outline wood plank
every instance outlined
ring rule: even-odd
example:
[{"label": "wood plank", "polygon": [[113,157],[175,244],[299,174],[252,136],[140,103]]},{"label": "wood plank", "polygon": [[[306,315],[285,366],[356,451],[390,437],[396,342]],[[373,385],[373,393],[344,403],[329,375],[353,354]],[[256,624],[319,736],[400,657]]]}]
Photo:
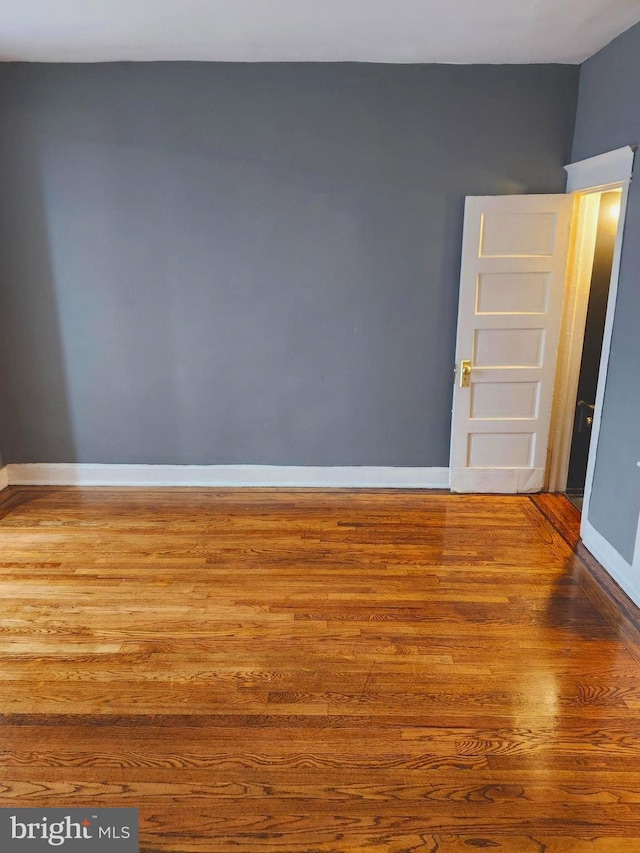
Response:
[{"label": "wood plank", "polygon": [[0,806],[124,805],[140,808],[142,852],[211,853],[218,851],[292,853],[360,851],[452,853],[480,849],[533,853],[635,853],[640,847],[640,637],[638,612],[576,540],[576,515],[559,496],[477,496],[408,491],[8,488],[0,500]]}]

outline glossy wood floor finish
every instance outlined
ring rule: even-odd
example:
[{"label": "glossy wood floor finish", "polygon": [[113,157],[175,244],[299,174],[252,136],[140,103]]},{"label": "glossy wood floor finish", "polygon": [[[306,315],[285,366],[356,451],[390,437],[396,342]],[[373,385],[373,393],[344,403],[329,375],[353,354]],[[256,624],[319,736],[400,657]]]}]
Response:
[{"label": "glossy wood floor finish", "polygon": [[518,853],[638,853],[640,849],[640,653],[636,610],[577,542],[577,514],[563,497],[484,497],[412,492],[153,490],[11,488],[0,494],[0,806],[139,806],[142,851],[312,853],[355,851],[457,853],[485,850]]}]

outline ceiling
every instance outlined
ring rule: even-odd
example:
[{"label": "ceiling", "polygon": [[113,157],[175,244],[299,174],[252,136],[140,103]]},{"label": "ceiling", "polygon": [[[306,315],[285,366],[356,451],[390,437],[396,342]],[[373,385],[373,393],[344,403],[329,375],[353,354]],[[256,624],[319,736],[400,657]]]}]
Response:
[{"label": "ceiling", "polygon": [[54,0],[0,0],[0,60],[91,62],[125,60],[326,61],[485,63],[580,63],[640,19],[640,0]]}]

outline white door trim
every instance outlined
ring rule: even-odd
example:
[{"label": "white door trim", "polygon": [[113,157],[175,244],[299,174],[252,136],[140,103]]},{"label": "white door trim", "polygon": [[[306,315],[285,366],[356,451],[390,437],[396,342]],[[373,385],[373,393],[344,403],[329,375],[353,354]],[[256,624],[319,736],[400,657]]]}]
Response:
[{"label": "white door trim", "polygon": [[624,147],[583,160],[568,164],[564,168],[567,173],[567,193],[604,188],[612,184],[620,184],[631,179],[633,171],[633,165],[636,146],[624,146]]},{"label": "white door trim", "polygon": [[[620,269],[629,186],[633,173],[635,147],[628,146],[568,165],[566,168],[568,176],[567,192],[593,191],[608,188],[612,185],[622,187],[621,207],[612,268],[598,380],[591,440],[588,460],[582,516],[581,533],[584,540],[588,535],[588,517],[595,465],[610,352]],[[574,400],[570,402],[573,411]],[[563,400],[566,405],[570,401]]]},{"label": "white door trim", "polygon": [[[568,174],[567,192],[578,195],[572,235],[572,263],[568,276],[558,359],[558,367],[547,471],[547,491],[562,492],[566,489],[575,407],[590,286],[595,238],[594,208],[591,194],[618,188],[622,190],[620,215],[612,269],[598,385],[601,406],[610,347],[629,185],[633,172],[635,145],[622,148],[564,166]],[[591,447],[596,448],[600,422],[599,412],[597,421],[594,413]],[[588,502],[586,498],[591,486],[588,467],[583,518],[587,516]],[[594,459],[590,469],[593,476]]]}]

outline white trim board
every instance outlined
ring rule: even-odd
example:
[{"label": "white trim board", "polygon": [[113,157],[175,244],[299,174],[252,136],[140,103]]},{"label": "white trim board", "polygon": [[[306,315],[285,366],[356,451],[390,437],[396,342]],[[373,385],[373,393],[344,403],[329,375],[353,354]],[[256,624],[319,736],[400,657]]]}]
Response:
[{"label": "white trim board", "polygon": [[[587,194],[612,188],[616,186],[622,189],[620,215],[614,253],[600,363],[585,486],[580,534],[585,544],[640,607],[640,600],[637,596],[640,589],[634,594],[627,588],[634,585],[634,569],[640,568],[640,522],[633,567],[631,567],[593,527],[589,521],[591,497],[599,437],[616,305],[618,283],[623,247],[625,221],[630,182],[633,178],[634,160],[637,145],[630,145],[564,166],[567,173],[567,193]],[[557,457],[551,469],[551,486],[561,490],[566,484],[566,469],[568,458],[561,460]],[[570,401],[573,408],[573,399],[566,396],[560,399],[557,423],[569,420],[568,405]],[[561,454],[562,447],[552,447],[551,460]],[[578,373],[580,364],[576,361],[571,369]],[[629,582],[623,582],[622,577],[627,577]]]},{"label": "white trim board", "polygon": [[0,470],[0,491],[6,488],[9,484],[9,480],[7,467],[2,467]]},{"label": "white trim board", "polygon": [[592,490],[605,394],[616,309],[619,277],[622,257],[624,235],[629,189],[629,179],[622,186],[620,215],[614,253],[602,342],[601,354],[596,391],[595,409],[593,413],[592,431],[588,457],[582,513],[582,517],[585,521],[589,516]]},{"label": "white trim board", "polygon": [[621,183],[632,178],[634,158],[636,146],[626,146],[621,148],[580,161],[565,165],[564,169],[567,173],[567,183],[566,192],[570,193],[583,190],[592,190],[612,184]]},{"label": "white trim board", "polygon": [[366,466],[332,467],[238,465],[160,465],[44,463],[40,464],[9,464],[5,469],[9,485],[45,485],[167,487],[193,486],[208,487],[358,488],[449,489],[449,468],[421,467],[372,467]]}]

